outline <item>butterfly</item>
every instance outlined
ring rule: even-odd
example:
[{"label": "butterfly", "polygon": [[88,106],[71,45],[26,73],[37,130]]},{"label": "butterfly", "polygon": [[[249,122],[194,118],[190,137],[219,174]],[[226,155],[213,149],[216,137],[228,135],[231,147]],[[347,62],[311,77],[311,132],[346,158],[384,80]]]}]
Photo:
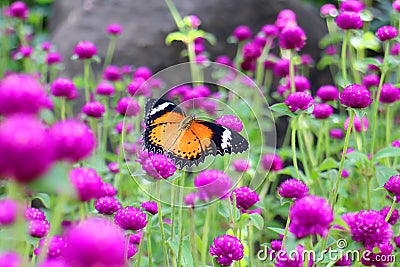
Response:
[{"label": "butterfly", "polygon": [[174,103],[170,101],[162,99],[151,99],[146,103],[145,110],[145,117],[144,121],[146,127],[143,136],[144,146],[146,150],[153,153],[164,154],[173,160],[176,166],[181,168],[188,167],[202,163],[207,155],[220,155],[243,152],[247,150],[249,145],[247,140],[238,133],[224,126],[208,121],[198,119],[194,116],[186,116],[182,109]]}]

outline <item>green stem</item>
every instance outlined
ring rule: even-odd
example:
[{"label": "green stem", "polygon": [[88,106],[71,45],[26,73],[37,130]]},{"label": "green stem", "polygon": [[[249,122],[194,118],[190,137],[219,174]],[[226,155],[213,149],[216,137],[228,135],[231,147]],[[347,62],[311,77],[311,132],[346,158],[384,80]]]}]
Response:
[{"label": "green stem", "polygon": [[151,216],[149,216],[148,219],[148,223],[146,227],[147,241],[147,245],[148,261],[149,267],[152,266],[152,254],[151,237]]},{"label": "green stem", "polygon": [[[322,162],[323,157],[323,153],[322,148],[323,141],[325,141],[324,134],[325,136],[325,131],[324,127],[321,127],[324,129],[321,129],[318,133],[317,141],[316,156],[316,161],[317,165],[321,160]],[[324,124],[323,122],[323,126],[324,126],[325,126]]]},{"label": "green stem", "polygon": [[391,133],[391,105],[389,104],[387,105],[386,116],[386,145],[388,146],[390,145]]},{"label": "green stem", "polygon": [[108,104],[108,99],[106,98],[102,101],[105,108],[105,112],[103,116],[103,121],[102,128],[103,132],[102,133],[101,146],[101,150],[104,156],[107,150],[108,129],[108,115],[110,110]]},{"label": "green stem", "polygon": [[104,62],[103,69],[105,69],[111,63],[115,49],[116,43],[116,38],[118,38],[114,35],[110,35],[109,39],[110,38],[106,54]]},{"label": "green stem", "polygon": [[248,224],[248,240],[249,256],[249,266],[253,266],[253,226],[252,224]]},{"label": "green stem", "polygon": [[289,57],[290,63],[289,67],[290,83],[290,88],[292,93],[293,93],[297,90],[295,89],[294,76],[294,58],[295,50],[294,49],[290,49],[289,51],[290,59]]},{"label": "green stem", "polygon": [[84,62],[84,85],[85,99],[86,103],[90,101],[90,91],[89,84],[90,66],[90,61],[89,59],[85,59]]},{"label": "green stem", "polygon": [[183,31],[184,27],[184,24],[182,19],[178,11],[175,6],[171,0],[165,0],[165,4],[166,3],[171,14],[177,26],[180,31]]},{"label": "green stem", "polygon": [[310,178],[310,171],[308,159],[307,155],[305,151],[305,144],[303,143],[306,143],[304,139],[301,134],[304,131],[299,129],[297,132],[297,137],[299,145],[300,153],[302,155],[301,160],[303,167],[305,175],[308,178]]},{"label": "green stem", "polygon": [[371,184],[372,180],[371,177],[366,177],[367,180],[368,178],[367,183],[367,209],[370,210],[371,208]]},{"label": "green stem", "polygon": [[158,216],[161,234],[163,251],[164,259],[164,266],[168,267],[169,265],[167,250],[167,243],[165,235],[164,227],[163,223],[161,201],[160,185],[161,181],[157,181],[156,186],[157,195],[158,199],[157,198]]},{"label": "green stem", "polygon": [[348,83],[347,78],[347,70],[346,65],[347,55],[346,57],[347,51],[347,45],[349,38],[349,36],[350,32],[346,30],[345,33],[344,39],[342,44],[341,59],[341,66],[343,82],[344,87],[346,87]]},{"label": "green stem", "polygon": [[298,118],[296,117],[292,122],[291,142],[293,160],[293,164],[296,174],[296,179],[300,180],[299,170],[298,165],[297,159],[296,144],[296,134]]},{"label": "green stem", "polygon": [[[287,240],[288,231],[290,223],[290,217],[288,213],[288,217],[286,223],[285,230],[282,242],[282,248],[286,247],[285,246],[286,238]],[[289,211],[290,209],[292,205],[293,204],[290,204]]]},{"label": "green stem", "polygon": [[385,216],[385,221],[388,222],[395,208],[396,204],[396,197],[393,197],[393,199],[391,207],[386,217]]},{"label": "green stem", "polygon": [[329,128],[327,120],[325,120],[323,126],[325,133],[325,149],[326,149],[325,153],[325,157],[328,158],[330,155],[330,148],[329,143],[330,141]]},{"label": "green stem", "polygon": [[181,174],[179,188],[179,210],[178,219],[180,223],[179,241],[178,256],[178,267],[180,267],[182,262],[183,241],[184,239],[184,222],[185,220],[183,218],[183,201],[184,187],[185,177],[185,173],[182,169]]},{"label": "green stem", "polygon": [[202,246],[201,255],[201,259],[202,265],[203,267],[207,266],[206,263],[207,258],[208,242],[208,237],[210,226],[211,213],[209,207],[207,207],[205,222],[203,230]]},{"label": "green stem", "polygon": [[65,120],[66,108],[65,109],[66,103],[66,99],[67,98],[63,97],[61,99],[61,111],[60,111],[61,113],[60,118],[61,116],[61,120]]},{"label": "green stem", "polygon": [[192,248],[191,250],[193,255],[194,261],[194,266],[199,266],[199,262],[198,255],[196,238],[195,229],[195,225],[194,212],[193,208],[189,208],[190,217],[190,221],[191,239],[190,237],[191,241]]}]

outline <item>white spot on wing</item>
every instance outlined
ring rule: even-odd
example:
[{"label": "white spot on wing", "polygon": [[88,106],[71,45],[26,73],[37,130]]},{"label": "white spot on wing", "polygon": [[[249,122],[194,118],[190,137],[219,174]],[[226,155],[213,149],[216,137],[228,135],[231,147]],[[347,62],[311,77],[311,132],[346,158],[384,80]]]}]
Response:
[{"label": "white spot on wing", "polygon": [[152,109],[149,114],[150,116],[155,114],[160,111],[164,110],[167,106],[172,105],[172,103],[168,102],[166,102],[162,104],[157,107]]},{"label": "white spot on wing", "polygon": [[227,147],[231,145],[231,134],[230,130],[226,129],[225,130],[222,135],[222,139],[221,148],[224,149],[229,148]]}]

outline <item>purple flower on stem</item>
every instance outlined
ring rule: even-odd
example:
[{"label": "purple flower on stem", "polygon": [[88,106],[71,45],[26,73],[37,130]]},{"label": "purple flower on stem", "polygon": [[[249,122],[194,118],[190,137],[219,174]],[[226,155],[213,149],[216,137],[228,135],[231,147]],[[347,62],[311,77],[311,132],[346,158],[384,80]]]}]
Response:
[{"label": "purple flower on stem", "polygon": [[131,96],[142,95],[148,97],[152,96],[151,95],[151,93],[149,85],[144,78],[140,77],[136,77],[138,78],[134,78],[130,84],[129,83],[127,87],[127,91]]},{"label": "purple flower on stem", "polygon": [[242,49],[242,54],[245,61],[251,61],[256,59],[261,56],[262,51],[262,47],[260,47],[257,43],[253,42],[249,42],[245,44]]},{"label": "purple flower on stem", "polygon": [[384,188],[391,194],[393,194],[396,198],[398,201],[400,198],[400,175],[394,175],[396,176],[391,176],[388,181],[384,184]]},{"label": "purple flower on stem", "polygon": [[281,184],[278,189],[278,192],[281,197],[285,198],[298,199],[303,197],[307,195],[309,190],[305,183],[299,180],[295,179],[291,178],[293,179],[288,179],[281,183]]},{"label": "purple flower on stem", "polygon": [[233,165],[234,170],[238,172],[246,172],[250,167],[250,163],[247,159],[241,158],[234,160]]},{"label": "purple flower on stem", "polygon": [[340,7],[339,8],[340,12],[344,12],[347,11],[352,12],[356,12],[358,13],[365,9],[365,5],[363,2],[356,0],[347,0],[340,3]]},{"label": "purple flower on stem", "polygon": [[373,73],[365,75],[362,79],[362,85],[366,86],[368,88],[373,87],[377,87],[379,84],[380,77],[376,74]]},{"label": "purple flower on stem", "polygon": [[278,36],[279,34],[279,30],[277,26],[273,24],[266,24],[261,28],[261,32],[268,38],[272,39]]},{"label": "purple flower on stem", "polygon": [[220,64],[228,66],[232,66],[232,62],[230,58],[229,57],[225,55],[220,55],[222,56],[218,56],[215,60],[215,62]]},{"label": "purple flower on stem", "polygon": [[261,160],[261,164],[263,169],[268,171],[269,170],[276,172],[282,169],[283,169],[283,162],[279,155],[275,154],[264,154]]},{"label": "purple flower on stem", "polygon": [[391,84],[383,84],[382,89],[381,87],[381,92],[379,101],[382,103],[391,104],[399,100],[400,100],[400,88],[398,88]]},{"label": "purple flower on stem", "polygon": [[353,108],[366,108],[372,103],[371,94],[365,86],[357,84],[347,85],[339,95],[339,102],[345,106]]},{"label": "purple flower on stem", "polygon": [[122,75],[120,70],[118,66],[110,65],[106,67],[103,73],[103,78],[108,81],[117,81],[121,79],[122,77]]},{"label": "purple flower on stem", "polygon": [[101,194],[102,198],[104,196],[112,196],[110,197],[116,196],[118,191],[117,190],[112,184],[107,183],[103,183],[102,187],[101,188]]},{"label": "purple flower on stem", "polygon": [[103,81],[99,83],[96,88],[96,93],[99,95],[112,96],[114,94],[115,90],[113,84],[107,81]]},{"label": "purple flower on stem", "polygon": [[157,214],[158,212],[157,202],[151,201],[146,201],[148,202],[143,202],[141,205],[142,208],[146,211],[153,215]]},{"label": "purple flower on stem", "polygon": [[360,16],[359,13],[355,12],[347,11],[343,11],[345,12],[341,12],[336,18],[335,21],[338,27],[345,30],[352,29],[361,29],[363,25],[363,21],[362,21]]},{"label": "purple flower on stem", "polygon": [[190,206],[188,207],[194,208],[195,206],[196,201],[198,198],[198,194],[197,192],[193,192],[188,194],[184,197],[184,201],[185,205]]},{"label": "purple flower on stem", "polygon": [[134,116],[138,115],[140,111],[140,107],[138,103],[135,99],[128,97],[123,97],[118,101],[115,109],[117,113],[127,116]]},{"label": "purple flower on stem", "polygon": [[[395,225],[399,218],[400,218],[399,211],[395,208],[392,213],[388,221],[389,224],[394,225]],[[386,206],[380,210],[381,215],[382,215],[385,219],[388,214],[390,210],[391,207],[390,206]]]},{"label": "purple flower on stem", "polygon": [[279,46],[283,49],[293,49],[298,50],[302,49],[305,45],[306,35],[302,28],[296,25],[292,25],[294,26],[290,26],[284,27],[280,34],[279,39]]},{"label": "purple flower on stem", "polygon": [[125,243],[124,236],[121,230],[109,221],[107,219],[97,218],[89,218],[84,221],[74,225],[68,229],[65,235],[65,240],[67,245],[62,255],[67,263],[67,266],[75,266],[79,267],[90,266],[124,266],[124,261]]},{"label": "purple flower on stem", "polygon": [[109,196],[105,196],[100,198],[95,201],[94,206],[97,211],[102,214],[111,215],[115,213],[117,211],[122,208],[121,204],[118,200],[113,197]]},{"label": "purple flower on stem", "polygon": [[243,212],[250,208],[254,205],[259,201],[259,197],[257,193],[255,191],[248,187],[244,186],[237,188],[232,191],[230,198],[233,204],[233,195],[237,196],[236,197],[236,207],[243,211]]},{"label": "purple flower on stem", "polygon": [[174,163],[170,158],[163,154],[154,154],[150,152],[145,151],[141,151],[139,155],[139,160],[138,160],[141,164],[143,169],[148,175],[152,176],[155,180],[165,179],[171,176],[175,173],[176,169]]},{"label": "purple flower on stem", "polygon": [[194,184],[197,188],[199,192],[198,193],[199,199],[203,201],[208,201],[215,197],[219,199],[227,197],[232,184],[231,178],[226,174],[222,171],[218,170],[206,170],[199,173],[194,179]]},{"label": "purple flower on stem", "polygon": [[133,129],[133,125],[127,122],[121,121],[117,123],[114,128],[118,134],[122,134],[123,129],[125,126],[125,134],[129,134]]},{"label": "purple flower on stem", "polygon": [[54,52],[49,52],[46,56],[46,63],[49,65],[51,65],[62,62],[62,55],[60,53]]},{"label": "purple flower on stem", "polygon": [[390,50],[390,54],[393,56],[398,56],[400,53],[400,44],[399,42],[395,42],[391,47]]},{"label": "purple flower on stem", "polygon": [[14,200],[10,199],[1,199],[0,202],[0,226],[4,226],[13,224],[15,222],[17,214],[17,204]]},{"label": "purple flower on stem", "polygon": [[0,255],[0,266],[7,267],[17,267],[21,266],[23,261],[21,257],[15,252],[11,251],[7,251],[5,252],[1,252]]},{"label": "purple flower on stem", "polygon": [[122,31],[122,26],[120,24],[114,23],[110,23],[112,24],[107,25],[106,30],[107,33],[111,35],[120,35]]},{"label": "purple flower on stem", "polygon": [[223,115],[215,120],[215,124],[216,123],[231,129],[237,132],[238,132],[242,131],[243,127],[242,121],[237,117],[233,115]]},{"label": "purple flower on stem", "polygon": [[86,103],[82,108],[82,112],[89,117],[97,118],[97,119],[102,117],[105,111],[105,109],[104,105],[100,102],[94,101],[93,101]]},{"label": "purple flower on stem", "polygon": [[[309,81],[306,77],[302,76],[294,76],[294,82],[295,90],[298,92],[303,92],[309,90],[311,87],[311,85]],[[290,79],[288,79],[287,82],[287,87],[290,88],[291,86]]]},{"label": "purple flower on stem", "polygon": [[325,48],[324,52],[328,55],[332,55],[331,56],[336,54],[337,52],[337,50],[335,46],[333,45],[329,45]]},{"label": "purple flower on stem", "polygon": [[395,0],[392,4],[392,8],[398,12],[400,12],[400,0]]},{"label": "purple flower on stem", "polygon": [[388,266],[387,264],[393,261],[392,254],[392,253],[394,249],[390,243],[388,240],[388,242],[380,244],[372,245],[367,245],[363,254],[363,256],[360,261],[364,266],[384,267]]},{"label": "purple flower on stem", "polygon": [[[369,126],[368,120],[365,116],[361,119],[356,116],[354,118],[353,125],[354,129],[355,127],[356,132],[360,132],[364,131],[364,132],[368,130],[368,126]],[[347,131],[350,120],[350,117],[349,117],[345,120],[344,125],[344,130],[346,130]]]},{"label": "purple flower on stem", "polygon": [[75,46],[74,51],[74,55],[75,55],[80,59],[82,60],[91,58],[97,54],[97,49],[95,45],[92,42],[88,41],[81,41]]},{"label": "purple flower on stem", "polygon": [[43,247],[46,245],[47,249],[47,256],[52,259],[57,258],[62,254],[66,246],[66,243],[63,237],[59,236],[54,236],[49,239],[41,239],[39,242],[39,247],[34,250],[34,255],[39,256]]},{"label": "purple flower on stem", "polygon": [[16,1],[10,5],[8,12],[10,17],[19,18],[17,19],[25,20],[28,18],[29,14],[29,10],[25,2],[21,1]]},{"label": "purple flower on stem", "polygon": [[284,9],[279,12],[276,19],[275,24],[281,32],[285,27],[290,26],[297,26],[297,20],[295,12],[289,9]]},{"label": "purple flower on stem", "polygon": [[329,133],[329,135],[331,138],[338,139],[343,139],[344,135],[343,131],[341,130],[343,129],[335,128],[333,129],[331,129]]},{"label": "purple flower on stem", "polygon": [[244,256],[244,247],[238,238],[230,235],[225,234],[215,238],[212,245],[210,245],[210,256],[217,256],[216,260],[220,265],[224,266],[228,266],[232,265],[233,261],[237,261],[241,260]]},{"label": "purple flower on stem", "polygon": [[35,208],[27,208],[25,211],[25,218],[28,220],[46,220],[46,218],[44,212],[39,209]]},{"label": "purple flower on stem", "polygon": [[394,147],[396,147],[400,148],[400,140],[394,140],[391,145]]},{"label": "purple flower on stem", "polygon": [[101,196],[101,190],[103,183],[101,178],[94,169],[78,167],[73,169],[69,173],[69,178],[77,193],[80,201],[85,202],[97,198]]},{"label": "purple flower on stem", "polygon": [[306,92],[293,92],[295,93],[290,93],[287,97],[285,101],[285,103],[291,111],[292,112],[297,112],[295,111],[300,110],[304,111],[314,105],[314,100],[310,94]]},{"label": "purple flower on stem", "polygon": [[46,220],[33,220],[29,221],[29,232],[32,237],[42,238],[48,234],[50,229],[50,225],[48,221]]},{"label": "purple flower on stem", "polygon": [[380,41],[384,42],[385,41],[390,40],[398,36],[398,31],[395,27],[391,26],[383,26],[377,29],[379,30],[376,31],[376,35]]},{"label": "purple flower on stem", "polygon": [[324,119],[328,118],[332,115],[333,111],[333,109],[330,105],[323,103],[319,104],[314,105],[313,114],[316,119]]},{"label": "purple flower on stem", "polygon": [[291,221],[289,229],[297,238],[301,238],[305,237],[309,235],[315,235],[317,234],[324,237],[328,234],[331,224],[333,221],[333,212],[328,202],[323,198],[316,196],[312,195],[308,195],[296,200],[290,209],[289,214]]},{"label": "purple flower on stem", "polygon": [[108,170],[112,173],[119,173],[120,169],[119,168],[119,163],[117,162],[112,162],[107,165],[108,166]]},{"label": "purple flower on stem", "polygon": [[322,85],[317,91],[316,96],[318,97],[324,102],[337,100],[339,96],[339,92],[337,88],[335,86],[331,85]]},{"label": "purple flower on stem", "polygon": [[141,210],[139,208],[135,208],[131,206],[129,206],[118,210],[115,215],[115,221],[114,219],[115,224],[125,230],[132,230],[136,231],[141,229],[145,227],[147,224],[147,217],[145,213]]},{"label": "purple flower on stem", "polygon": [[394,236],[394,242],[397,248],[400,248],[400,236],[396,236],[395,238]]},{"label": "purple flower on stem", "polygon": [[289,59],[283,58],[281,59],[279,59],[275,64],[273,68],[273,74],[279,77],[284,77],[288,75],[289,73],[290,62]]},{"label": "purple flower on stem", "polygon": [[145,80],[147,80],[152,76],[152,72],[151,69],[145,66],[141,66],[136,68],[133,74],[133,78],[135,79],[137,78],[141,78]]},{"label": "purple flower on stem", "polygon": [[70,80],[66,78],[58,78],[54,80],[51,86],[51,91],[54,96],[59,97],[64,97],[68,98],[76,94],[76,88],[73,82]]},{"label": "purple flower on stem", "polygon": [[[304,252],[304,247],[300,245],[298,246],[297,246],[295,251],[292,251],[288,253],[285,249],[283,249],[277,252],[277,254],[276,261],[274,266],[277,267],[301,267],[304,265],[303,263],[305,259],[304,256],[309,254],[305,253]],[[309,262],[308,266],[311,267],[313,264],[313,260],[311,259],[311,255],[310,255]]]},{"label": "purple flower on stem", "polygon": [[232,34],[235,39],[239,42],[246,40],[251,38],[252,34],[252,33],[251,29],[247,26],[243,25],[239,25],[241,26],[236,27]]},{"label": "purple flower on stem", "polygon": [[331,4],[324,4],[320,9],[320,13],[325,16],[333,17],[337,16],[338,12],[338,11],[335,5]]}]

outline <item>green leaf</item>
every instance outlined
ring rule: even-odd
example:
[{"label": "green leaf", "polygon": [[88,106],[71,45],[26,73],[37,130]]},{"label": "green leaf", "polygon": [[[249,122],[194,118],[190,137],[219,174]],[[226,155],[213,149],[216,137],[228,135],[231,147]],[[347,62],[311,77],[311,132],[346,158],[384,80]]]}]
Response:
[{"label": "green leaf", "polygon": [[336,168],[338,167],[338,163],[332,158],[326,158],[320,165],[318,169],[319,172],[325,171],[331,169]]},{"label": "green leaf", "polygon": [[342,41],[343,39],[343,34],[338,32],[339,33],[335,33],[327,35],[326,35],[320,40],[319,45],[320,48],[324,48],[328,46],[329,45],[338,43]]},{"label": "green leaf", "polygon": [[[185,241],[183,242],[182,251],[182,265],[190,267],[193,266],[193,258],[190,249],[190,247],[187,241]],[[168,240],[168,243],[175,255],[178,255],[179,251],[179,241],[174,241]]]},{"label": "green leaf", "polygon": [[169,45],[174,41],[183,41],[181,42],[185,41],[187,37],[183,33],[179,32],[171,32],[173,33],[169,33],[166,37],[165,42],[168,46]]},{"label": "green leaf", "polygon": [[264,221],[263,217],[259,214],[255,213],[248,215],[250,216],[250,220],[253,224],[258,230],[262,230],[264,225]]},{"label": "green leaf", "polygon": [[376,175],[379,187],[381,187],[388,181],[390,177],[398,174],[396,170],[383,166],[376,166],[375,171],[375,175]]},{"label": "green leaf", "polygon": [[267,229],[268,229],[279,234],[280,234],[284,235],[285,231],[285,229],[272,227],[267,227]]},{"label": "green leaf", "polygon": [[48,194],[44,193],[36,193],[33,197],[33,199],[39,199],[46,208],[49,208],[50,206],[50,196]]},{"label": "green leaf", "polygon": [[284,115],[286,115],[290,117],[296,117],[297,115],[290,111],[290,110],[286,104],[284,103],[279,103],[272,105],[270,108],[271,111],[280,113]]},{"label": "green leaf", "polygon": [[355,113],[357,117],[361,119],[362,118],[366,115],[366,113],[364,109],[355,108],[351,108]]},{"label": "green leaf", "polygon": [[350,229],[347,223],[340,217],[336,216],[334,220],[333,225],[336,225],[341,227],[348,231],[350,230]]},{"label": "green leaf", "polygon": [[229,208],[228,206],[223,204],[224,203],[226,202],[219,201],[220,205],[218,207],[218,212],[221,216],[225,218],[229,218],[230,217]]},{"label": "green leaf", "polygon": [[323,55],[320,60],[319,60],[317,64],[317,68],[320,70],[322,70],[329,66],[330,65],[336,65],[338,62],[338,56],[336,55]]},{"label": "green leaf", "polygon": [[379,160],[384,158],[391,157],[396,157],[400,156],[400,148],[396,147],[387,147],[378,151],[373,159],[375,163]]}]

